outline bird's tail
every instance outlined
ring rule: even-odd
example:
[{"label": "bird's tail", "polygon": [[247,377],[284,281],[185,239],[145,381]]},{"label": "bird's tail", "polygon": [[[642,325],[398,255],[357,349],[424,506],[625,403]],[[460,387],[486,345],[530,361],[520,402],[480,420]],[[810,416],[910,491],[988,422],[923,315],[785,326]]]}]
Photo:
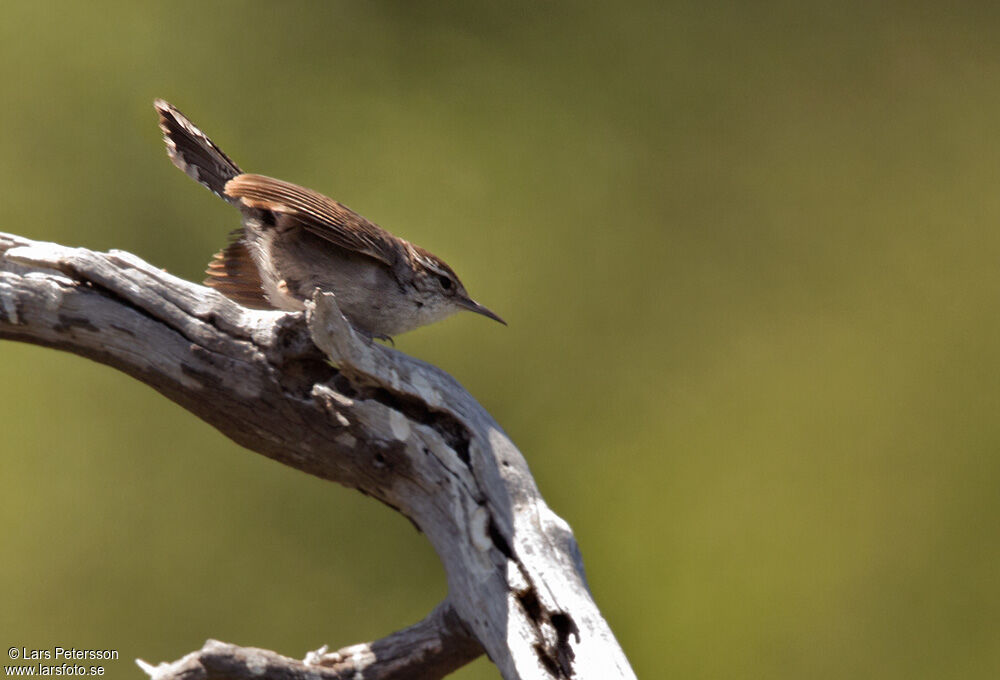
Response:
[{"label": "bird's tail", "polygon": [[158,98],[153,104],[159,115],[159,125],[163,132],[168,155],[176,167],[223,199],[233,203],[233,199],[225,195],[224,188],[228,180],[243,173],[236,164],[227,156],[199,129],[178,110],[166,101]]}]

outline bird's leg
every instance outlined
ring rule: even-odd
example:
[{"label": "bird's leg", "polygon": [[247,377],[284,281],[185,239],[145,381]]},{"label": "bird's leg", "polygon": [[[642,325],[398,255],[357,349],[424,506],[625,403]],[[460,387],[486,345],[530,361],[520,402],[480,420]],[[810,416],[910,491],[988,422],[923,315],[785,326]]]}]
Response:
[{"label": "bird's leg", "polygon": [[352,328],[370,342],[374,340],[378,340],[387,341],[393,348],[395,345],[392,337],[384,334],[376,334],[372,333],[367,330],[357,327],[352,324]]}]

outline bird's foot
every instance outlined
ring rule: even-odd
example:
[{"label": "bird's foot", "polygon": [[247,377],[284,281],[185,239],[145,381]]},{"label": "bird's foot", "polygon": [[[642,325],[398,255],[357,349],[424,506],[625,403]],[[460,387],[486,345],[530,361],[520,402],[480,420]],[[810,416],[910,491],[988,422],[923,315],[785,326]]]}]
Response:
[{"label": "bird's foot", "polygon": [[354,327],[355,331],[367,339],[368,341],[379,340],[385,341],[394,347],[394,342],[392,337],[384,334],[376,334],[360,328]]}]

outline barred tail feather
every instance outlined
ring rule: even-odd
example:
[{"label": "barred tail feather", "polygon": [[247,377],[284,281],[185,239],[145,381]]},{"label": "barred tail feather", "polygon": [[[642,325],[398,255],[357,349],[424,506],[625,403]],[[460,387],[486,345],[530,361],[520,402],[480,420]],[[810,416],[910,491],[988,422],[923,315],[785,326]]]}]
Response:
[{"label": "barred tail feather", "polygon": [[225,195],[224,188],[228,180],[243,173],[236,164],[230,159],[199,129],[178,110],[166,101],[158,98],[153,104],[159,115],[160,127],[163,132],[168,155],[175,166],[220,197],[232,203],[234,199]]}]

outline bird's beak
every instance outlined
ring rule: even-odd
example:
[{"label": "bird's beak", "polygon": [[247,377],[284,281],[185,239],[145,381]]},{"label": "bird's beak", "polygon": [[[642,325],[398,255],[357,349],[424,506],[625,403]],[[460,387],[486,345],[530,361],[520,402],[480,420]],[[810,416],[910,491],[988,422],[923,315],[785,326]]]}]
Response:
[{"label": "bird's beak", "polygon": [[502,318],[484,306],[468,298],[459,298],[456,301],[462,308],[480,314],[496,321],[506,326],[507,324]]}]

